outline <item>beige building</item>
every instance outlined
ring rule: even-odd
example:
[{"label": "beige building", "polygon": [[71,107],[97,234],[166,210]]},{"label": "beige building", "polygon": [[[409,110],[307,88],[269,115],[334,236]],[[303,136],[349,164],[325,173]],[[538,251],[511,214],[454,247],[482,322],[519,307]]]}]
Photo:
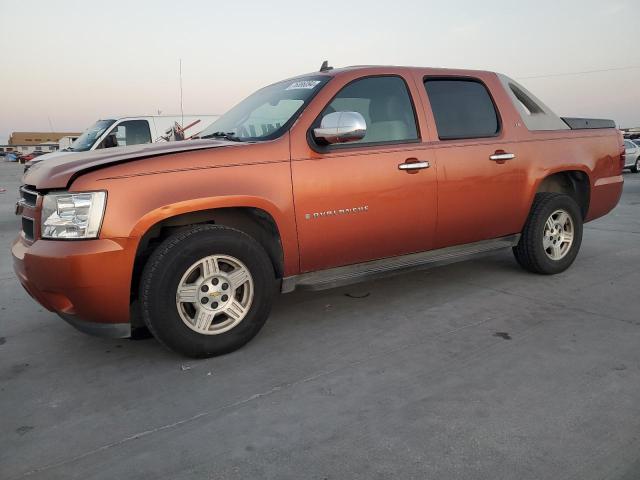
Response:
[{"label": "beige building", "polygon": [[46,143],[58,143],[62,137],[77,137],[81,134],[72,132],[12,132],[12,133],[8,141],[8,145],[36,145]]}]

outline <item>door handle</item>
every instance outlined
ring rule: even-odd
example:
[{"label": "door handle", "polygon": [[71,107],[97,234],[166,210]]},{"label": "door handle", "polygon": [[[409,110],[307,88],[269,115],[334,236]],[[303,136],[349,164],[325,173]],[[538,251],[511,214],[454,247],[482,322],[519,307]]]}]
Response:
[{"label": "door handle", "polygon": [[416,171],[421,169],[425,169],[430,167],[430,163],[427,161],[418,161],[415,159],[407,159],[407,161],[398,165],[398,168],[401,170],[408,171],[408,173],[417,173]]},{"label": "door handle", "polygon": [[515,154],[506,152],[502,150],[498,150],[493,154],[489,156],[490,160],[495,161],[499,163],[503,163],[507,160],[511,160],[516,158]]}]

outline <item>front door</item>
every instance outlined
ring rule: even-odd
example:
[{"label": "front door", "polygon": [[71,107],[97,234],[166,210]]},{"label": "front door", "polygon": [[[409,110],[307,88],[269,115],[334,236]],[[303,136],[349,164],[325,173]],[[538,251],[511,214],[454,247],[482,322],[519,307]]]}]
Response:
[{"label": "front door", "polygon": [[[414,106],[405,80],[400,76],[378,76],[357,79],[340,87],[336,95],[328,102],[314,125],[326,114],[338,111],[359,112],[365,119],[368,131],[362,140],[342,145],[320,146],[309,136],[308,151],[292,159],[292,175],[299,246],[301,271],[313,271],[427,250],[432,248],[436,217],[436,167],[432,150],[422,147]],[[419,163],[422,168],[411,168],[411,163]]]}]

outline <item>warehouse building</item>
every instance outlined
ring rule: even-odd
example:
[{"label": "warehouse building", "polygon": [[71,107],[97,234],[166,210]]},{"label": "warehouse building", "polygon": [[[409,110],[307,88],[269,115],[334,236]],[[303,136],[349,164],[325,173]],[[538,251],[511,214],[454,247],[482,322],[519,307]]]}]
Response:
[{"label": "warehouse building", "polygon": [[51,143],[36,144],[0,145],[0,154],[4,154],[12,152],[15,152],[21,155],[29,154],[35,151],[48,153],[49,152],[57,151],[59,147],[58,143],[50,142]]},{"label": "warehouse building", "polygon": [[69,132],[13,132],[8,141],[8,145],[35,145],[47,143],[58,143],[61,138],[68,136],[76,137],[80,135],[79,133]]},{"label": "warehouse building", "polygon": [[58,150],[60,141],[64,143],[63,148],[70,144],[69,139],[76,139],[80,134],[73,132],[12,132],[6,145],[0,145],[0,154],[15,152],[22,155],[31,153],[35,151],[50,152]]}]

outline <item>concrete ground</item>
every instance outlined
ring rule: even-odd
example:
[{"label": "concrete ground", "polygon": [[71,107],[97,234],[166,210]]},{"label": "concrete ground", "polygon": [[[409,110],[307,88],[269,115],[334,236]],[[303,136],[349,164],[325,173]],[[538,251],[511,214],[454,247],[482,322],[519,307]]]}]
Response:
[{"label": "concrete ground", "polygon": [[640,174],[625,174],[625,191],[620,205],[608,216],[586,226],[581,253],[571,269],[552,278],[522,272],[508,252],[460,264],[321,293],[296,293],[281,297],[263,331],[244,349],[223,357],[193,362],[164,350],[156,341],[106,340],[84,336],[32,301],[13,278],[8,248],[18,226],[12,212],[21,167],[0,163],[0,227],[0,396],[0,478],[77,479],[235,478],[320,479],[430,478],[439,479],[608,479],[631,480],[640,478]]}]

